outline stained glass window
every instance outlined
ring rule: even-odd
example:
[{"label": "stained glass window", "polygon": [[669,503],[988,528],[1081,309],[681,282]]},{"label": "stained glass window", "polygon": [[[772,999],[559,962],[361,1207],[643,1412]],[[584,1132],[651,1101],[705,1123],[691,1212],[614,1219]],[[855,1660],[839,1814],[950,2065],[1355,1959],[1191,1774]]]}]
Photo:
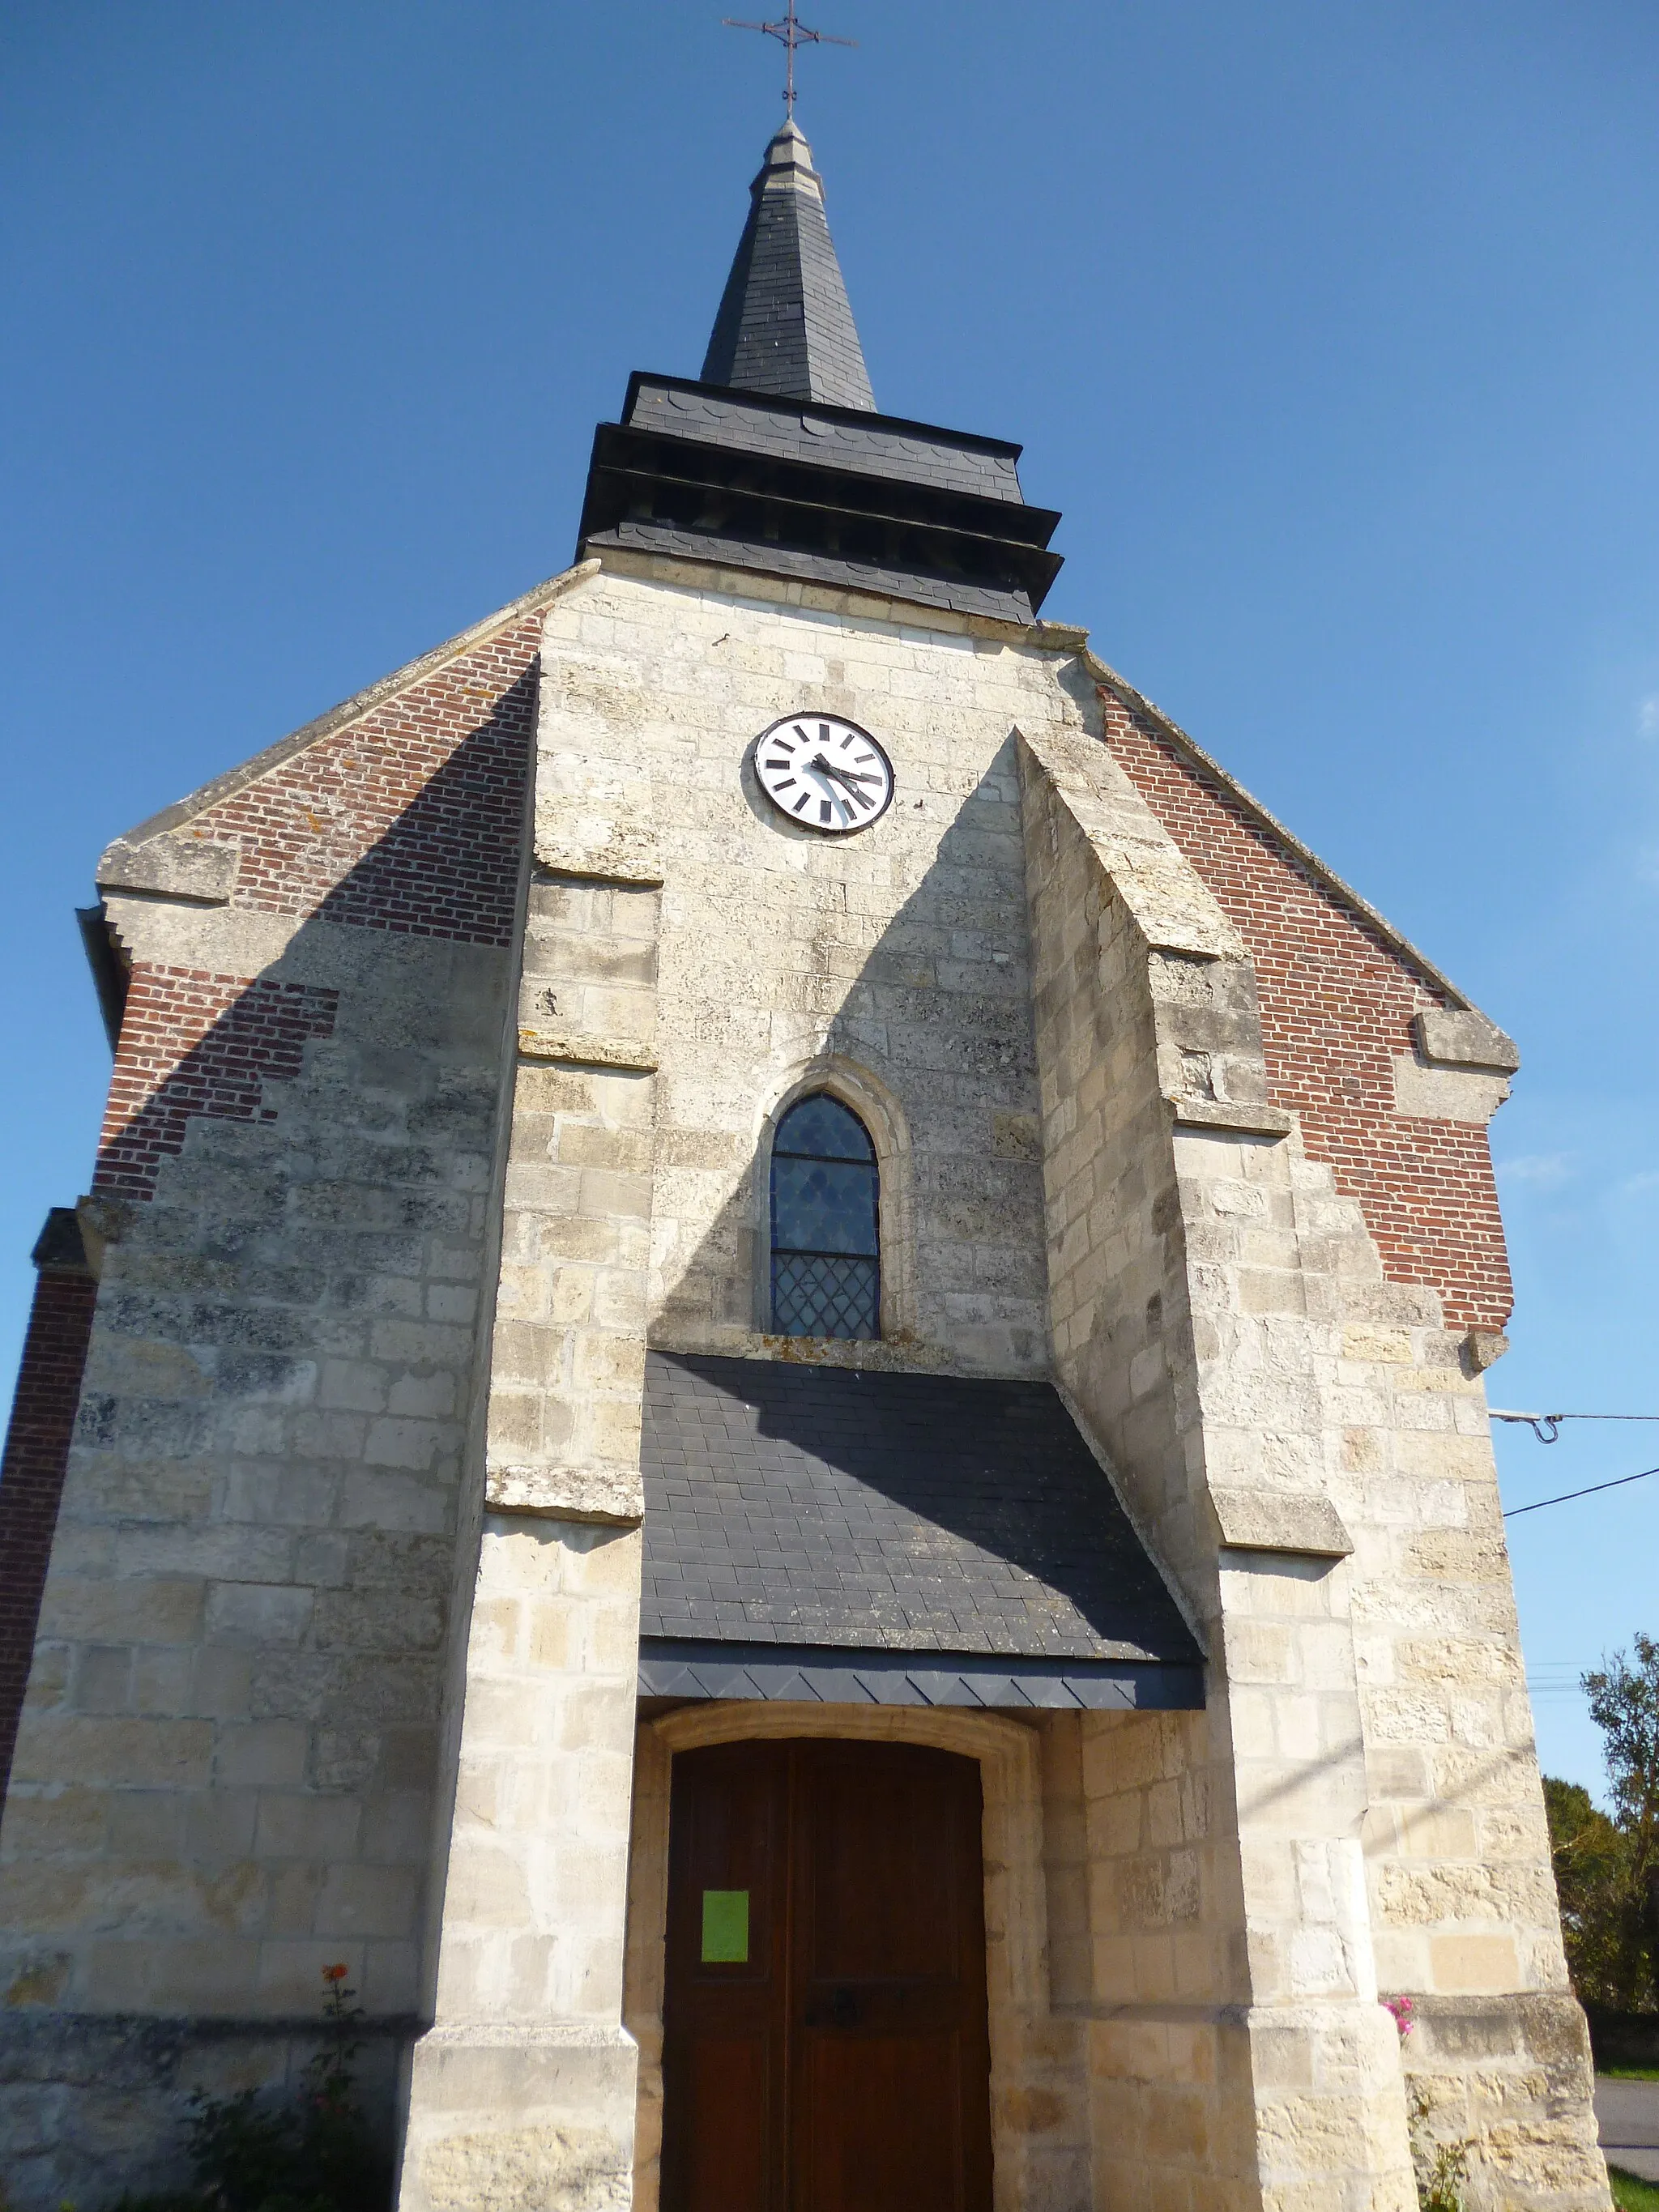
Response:
[{"label": "stained glass window", "polygon": [[780,1123],[773,1150],[771,1177],[773,1330],[782,1334],[871,1339],[879,1336],[879,1267],[878,1227],[878,1172],[872,1143],[857,1115],[831,1096],[821,1092],[798,1102]]}]

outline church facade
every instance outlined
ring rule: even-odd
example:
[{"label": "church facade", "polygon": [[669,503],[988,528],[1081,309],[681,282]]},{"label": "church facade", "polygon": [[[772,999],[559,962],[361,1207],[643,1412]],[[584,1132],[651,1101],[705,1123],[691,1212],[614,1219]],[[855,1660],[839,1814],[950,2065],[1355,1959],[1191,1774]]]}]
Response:
[{"label": "church facade", "polygon": [[595,443],[574,567],[111,845],[85,924],[116,1056],[93,1188],[49,1219],[1,1493],[0,1719],[15,1729],[0,1848],[0,2173],[18,2211],[100,2204],[176,2168],[191,2091],[292,2090],[317,2043],[325,1968],[345,1965],[404,2212],[1409,2212],[1413,2140],[1468,2145],[1470,2212],[1606,2212],[1583,2022],[1568,1985],[1484,1401],[1510,1296],[1485,1127],[1518,1063],[1502,1031],[1069,628],[1041,619],[1057,515],[1025,501],[1012,446],[877,412],[805,141],[791,123],[771,142],[701,377],[639,375]]}]

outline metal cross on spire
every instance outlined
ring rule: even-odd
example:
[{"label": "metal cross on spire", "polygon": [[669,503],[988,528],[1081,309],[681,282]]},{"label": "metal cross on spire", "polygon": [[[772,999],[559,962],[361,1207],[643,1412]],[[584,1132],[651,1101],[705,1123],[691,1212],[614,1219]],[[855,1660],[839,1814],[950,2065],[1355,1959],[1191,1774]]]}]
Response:
[{"label": "metal cross on spire", "polygon": [[801,25],[797,19],[794,0],[787,0],[787,15],[781,21],[766,21],[757,22],[728,18],[722,20],[727,27],[746,28],[772,35],[784,44],[788,58],[785,97],[787,114],[792,121],[797,96],[795,82],[795,56],[798,46],[810,43],[834,43],[850,47],[856,46],[856,40],[834,36]]}]

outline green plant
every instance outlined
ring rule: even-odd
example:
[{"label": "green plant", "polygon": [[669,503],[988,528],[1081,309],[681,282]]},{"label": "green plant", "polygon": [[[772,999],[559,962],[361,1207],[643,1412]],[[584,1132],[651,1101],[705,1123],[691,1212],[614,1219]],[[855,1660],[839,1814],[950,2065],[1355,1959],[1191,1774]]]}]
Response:
[{"label": "green plant", "polygon": [[1659,2212],[1659,2187],[1616,2166],[1608,2168],[1613,2201],[1620,2212]]},{"label": "green plant", "polygon": [[1587,1788],[1545,1776],[1543,1784],[1564,1937],[1573,1984],[1581,1999],[1617,2011],[1629,2011],[1644,1978],[1644,1962],[1633,1954],[1628,1899],[1628,1844],[1613,1821],[1595,1806]]},{"label": "green plant", "polygon": [[1464,2191],[1472,2144],[1469,2140],[1436,2141],[1431,2133],[1433,2106],[1424,2087],[1413,2081],[1409,2089],[1409,2132],[1419,2212],[1465,2212]]},{"label": "green plant", "polygon": [[1545,1777],[1544,1791],[1567,1959],[1575,1990],[1583,2002],[1620,2013],[1647,2008],[1653,1985],[1649,1900],[1638,1869],[1633,1839],[1625,1827],[1595,1808],[1586,1788]]},{"label": "green plant", "polygon": [[1621,1650],[1580,1678],[1591,1715],[1601,1730],[1613,1809],[1611,1816],[1598,1809],[1583,1787],[1546,1777],[1544,1790],[1568,1963],[1575,1990],[1583,2002],[1615,2013],[1659,2010],[1659,1640],[1638,1632],[1633,1638],[1633,1660]]},{"label": "green plant", "polygon": [[1635,1664],[1621,1651],[1582,1678],[1592,1716],[1604,1736],[1604,1755],[1618,1826],[1627,1842],[1626,1883],[1634,1938],[1646,1969],[1641,2009],[1659,2006],[1659,1641],[1638,1632],[1633,1638]]},{"label": "green plant", "polygon": [[344,1986],[345,1966],[324,1969],[328,2040],[305,2069],[303,2091],[296,2102],[276,2106],[252,2089],[223,2100],[197,2094],[185,2134],[196,2183],[185,2191],[122,2197],[112,2212],[380,2212],[390,2204],[391,2173],[357,2103],[354,2066],[362,2045],[352,2032],[362,2013],[347,2002],[356,1993]]}]

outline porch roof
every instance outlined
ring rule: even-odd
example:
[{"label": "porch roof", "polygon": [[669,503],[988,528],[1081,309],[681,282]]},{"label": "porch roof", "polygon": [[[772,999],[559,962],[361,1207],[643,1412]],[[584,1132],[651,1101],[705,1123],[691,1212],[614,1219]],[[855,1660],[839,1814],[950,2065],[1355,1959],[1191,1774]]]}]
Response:
[{"label": "porch roof", "polygon": [[647,1357],[643,1464],[647,1504],[641,1643],[641,1694],[1036,1706],[1200,1705],[1203,1656],[1091,1450],[1052,1385],[652,1352]]}]

